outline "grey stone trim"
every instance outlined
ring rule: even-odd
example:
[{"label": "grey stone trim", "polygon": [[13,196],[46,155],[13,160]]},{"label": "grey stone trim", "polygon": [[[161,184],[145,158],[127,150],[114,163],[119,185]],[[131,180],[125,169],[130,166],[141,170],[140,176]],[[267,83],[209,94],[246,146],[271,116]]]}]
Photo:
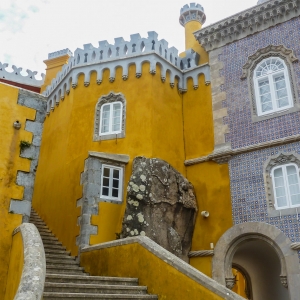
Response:
[{"label": "grey stone trim", "polygon": [[300,243],[298,242],[294,243],[291,244],[291,249],[296,250],[300,250]]},{"label": "grey stone trim", "polygon": [[137,237],[127,238],[101,244],[86,247],[81,250],[82,253],[90,252],[96,250],[109,248],[138,243],[154,255],[162,260],[169,265],[173,267],[184,274],[188,277],[224,299],[240,300],[245,299],[215,281],[194,268],[190,265],[163,248],[153,241],[147,237],[139,236]]},{"label": "grey stone trim", "polygon": [[42,299],[44,287],[46,271],[46,262],[44,249],[42,241],[39,233],[37,229],[34,224],[28,223],[24,223],[18,227],[14,230],[13,235],[17,233],[17,232],[21,232],[22,237],[23,241],[24,263],[22,274],[19,286],[14,300],[38,300]]},{"label": "grey stone trim", "polygon": [[206,15],[205,15],[203,7],[199,4],[194,3],[190,3],[190,5],[187,4],[182,7],[180,11],[180,14],[179,23],[184,27],[186,23],[187,23],[191,21],[197,21],[201,23],[202,25],[205,23],[206,19]]},{"label": "grey stone trim", "polygon": [[[98,101],[96,105],[95,113],[94,126],[94,132],[93,141],[99,141],[106,140],[123,138],[125,137],[126,117],[126,101],[124,96],[121,92],[116,94],[112,92],[107,95],[101,97]],[[123,107],[122,108],[122,117],[121,132],[117,134],[101,135],[100,136],[99,130],[100,132],[101,112],[101,108],[104,104],[108,103],[112,103],[114,102],[121,102]]]},{"label": "grey stone trim", "polygon": [[41,80],[34,78],[37,73],[36,71],[32,71],[28,69],[26,70],[27,74],[26,76],[25,76],[21,74],[22,68],[19,68],[14,65],[12,65],[13,72],[9,72],[5,70],[8,66],[8,64],[6,63],[1,63],[0,61],[0,78],[3,79],[26,85],[29,85],[35,87],[40,87],[44,84],[45,75],[43,72],[41,75],[42,79]]},{"label": "grey stone trim", "polygon": [[290,298],[291,300],[295,300],[299,299],[300,289],[299,282],[300,276],[300,272],[298,254],[290,248],[291,246],[291,240],[282,232],[274,226],[265,223],[255,222],[250,222],[248,223],[238,224],[226,231],[219,240],[214,249],[215,253],[212,264],[212,271],[213,279],[225,286],[229,280],[233,278],[232,271],[232,262],[234,254],[240,243],[253,239],[263,240],[267,243],[274,249],[278,256],[281,264],[281,277],[287,281]]},{"label": "grey stone trim", "polygon": [[48,59],[52,59],[63,56],[67,55],[71,57],[72,55],[73,57],[73,53],[67,48],[65,49],[64,49],[50,53],[48,55]]},{"label": "grey stone trim", "polygon": [[92,157],[111,160],[111,161],[118,162],[126,164],[128,163],[130,158],[129,155],[121,154],[116,154],[101,152],[97,152],[89,151],[89,156]]},{"label": "grey stone trim", "polygon": [[191,258],[192,257],[202,257],[213,256],[214,254],[214,250],[202,250],[198,251],[193,251],[189,252],[188,256]]},{"label": "grey stone trim", "polygon": [[92,215],[98,215],[99,211],[98,207],[99,202],[108,202],[121,205],[123,201],[118,201],[105,199],[101,199],[100,195],[101,189],[101,179],[102,165],[106,164],[123,168],[123,179],[122,186],[120,189],[123,194],[125,166],[129,161],[129,156],[124,154],[117,154],[98,152],[94,152],[90,151],[88,157],[85,161],[84,171],[81,175],[81,185],[83,185],[83,197],[77,201],[77,207],[81,207],[81,213],[77,221],[78,225],[80,228],[79,234],[76,239],[76,243],[79,247],[79,250],[90,243],[90,235],[96,235],[98,231],[98,226],[92,225],[91,220]]},{"label": "grey stone trim", "polygon": [[[255,122],[261,121],[291,113],[298,111],[300,111],[300,105],[298,97],[298,91],[297,82],[293,68],[293,63],[298,62],[298,58],[294,54],[293,50],[287,48],[283,45],[273,46],[275,45],[270,45],[266,47],[261,49],[249,57],[247,63],[243,67],[241,79],[247,79],[248,83],[248,87],[249,95],[251,103],[251,107],[252,121]],[[293,107],[280,111],[266,115],[258,116],[257,111],[257,101],[256,101],[253,77],[254,70],[259,63],[264,59],[269,57],[279,57],[284,61],[288,71],[290,84],[291,93],[293,98]]]},{"label": "grey stone trim", "polygon": [[[296,208],[292,208],[276,210],[275,207],[275,198],[273,185],[271,175],[270,177],[271,172],[274,167],[290,163],[295,163],[300,170],[300,155],[295,152],[289,152],[287,153],[283,152],[276,155],[274,155],[268,158],[264,165],[264,179],[266,195],[268,206],[268,213],[270,217],[280,216],[285,215],[292,214],[297,212]],[[300,213],[300,206],[299,211]]]},{"label": "grey stone trim", "polygon": [[226,100],[226,91],[221,91],[220,87],[225,81],[225,77],[220,75],[220,71],[224,68],[224,64],[219,60],[219,56],[222,52],[222,49],[218,49],[209,53],[210,64],[211,76],[212,80],[211,84],[212,92],[213,119],[214,125],[214,144],[215,149],[221,147],[222,147],[226,144],[225,139],[225,134],[229,132],[228,124],[224,124],[223,119],[224,117],[228,116],[227,108],[222,106],[222,102]]},{"label": "grey stone trim", "polygon": [[273,1],[268,1],[250,8],[220,21],[204,28],[194,33],[195,37],[207,52],[216,49],[252,34],[268,29],[268,28],[287,21],[295,17],[299,16],[300,12],[299,8],[300,0],[271,0]]},{"label": "grey stone trim", "polygon": [[47,103],[45,97],[39,94],[28,91],[27,90],[19,89],[18,102],[19,105],[34,109],[36,111],[35,120],[27,120],[25,124],[25,130],[33,133],[33,138],[30,147],[26,148],[20,152],[20,157],[29,159],[31,161],[30,168],[30,172],[18,171],[16,180],[16,184],[24,187],[24,191],[22,201],[13,199],[11,199],[10,210],[11,213],[22,214],[23,216],[23,221],[28,221],[30,214],[30,207],[32,199],[34,188],[35,174],[37,169],[42,136],[43,126],[44,120],[45,120]]},{"label": "grey stone trim", "polygon": [[259,150],[266,148],[273,147],[279,145],[291,143],[300,141],[300,134],[296,134],[298,135],[290,136],[270,141],[252,145],[235,149],[228,148],[224,147],[218,150],[216,150],[212,153],[206,156],[198,157],[199,158],[190,159],[185,161],[185,165],[188,166],[208,161],[213,161],[211,160],[217,161],[219,160],[223,162],[228,161],[231,157],[231,156],[249,152]]}]

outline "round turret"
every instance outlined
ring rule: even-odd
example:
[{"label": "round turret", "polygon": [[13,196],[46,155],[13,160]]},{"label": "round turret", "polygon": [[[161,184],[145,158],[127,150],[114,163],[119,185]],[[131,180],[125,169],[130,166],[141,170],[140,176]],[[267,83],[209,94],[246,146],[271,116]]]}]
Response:
[{"label": "round turret", "polygon": [[182,26],[185,27],[186,23],[190,22],[191,21],[197,21],[202,25],[204,24],[206,20],[206,16],[204,12],[204,8],[199,4],[195,3],[190,3],[190,5],[187,4],[182,7],[180,11],[180,16],[179,21]]}]

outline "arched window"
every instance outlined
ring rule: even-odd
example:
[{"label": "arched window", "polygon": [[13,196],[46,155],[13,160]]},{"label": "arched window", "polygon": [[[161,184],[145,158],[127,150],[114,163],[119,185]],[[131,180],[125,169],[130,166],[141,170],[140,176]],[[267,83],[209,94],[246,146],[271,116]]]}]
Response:
[{"label": "arched window", "polygon": [[101,121],[99,135],[117,134],[121,132],[122,116],[122,103],[120,102],[115,102],[111,103],[108,103],[101,106]]},{"label": "arched window", "polygon": [[293,163],[282,165],[273,168],[271,174],[272,179],[274,196],[275,200],[274,202],[275,209],[279,210],[280,209],[291,208],[300,206],[300,188],[299,173],[299,169],[297,165]]},{"label": "arched window", "polygon": [[289,108],[293,106],[293,101],[287,66],[281,58],[277,57],[270,57],[261,61],[256,67],[253,73],[253,77],[256,103],[257,107],[257,112],[258,116],[265,115],[275,112],[284,110]]}]

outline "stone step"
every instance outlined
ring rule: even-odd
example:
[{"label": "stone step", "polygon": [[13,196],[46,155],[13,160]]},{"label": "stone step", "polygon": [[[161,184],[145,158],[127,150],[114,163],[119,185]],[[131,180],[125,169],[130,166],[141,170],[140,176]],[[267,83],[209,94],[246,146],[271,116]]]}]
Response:
[{"label": "stone step", "polygon": [[52,249],[48,248],[44,248],[46,256],[48,254],[56,255],[54,254],[65,255],[70,255],[70,251],[62,250]]},{"label": "stone step", "polygon": [[113,285],[90,284],[62,283],[51,283],[45,282],[44,292],[51,292],[74,293],[85,293],[90,294],[88,293],[105,294],[147,294],[147,287],[143,286],[135,286]]},{"label": "stone step", "polygon": [[57,269],[61,270],[59,269],[70,270],[79,270],[84,271],[84,268],[80,267],[77,265],[68,265],[56,263],[52,264],[53,263],[47,263],[46,266],[46,268],[50,270],[51,269]]},{"label": "stone step", "polygon": [[48,234],[50,235],[46,235],[43,237],[42,238],[43,241],[60,241],[52,234]]},{"label": "stone step", "polygon": [[[49,274],[62,274],[77,275],[81,275],[85,274],[83,270],[78,269],[58,268],[50,268],[46,266],[46,273]],[[87,274],[88,276],[88,273]]]},{"label": "stone step", "polygon": [[111,277],[99,276],[88,276],[87,277],[85,273],[83,275],[79,275],[57,274],[46,274],[46,282],[69,283],[91,284],[97,284],[118,285],[125,285],[134,286],[138,285],[138,279],[136,278]]},{"label": "stone step", "polygon": [[77,262],[74,260],[60,259],[46,258],[46,263],[48,264],[52,264],[69,265],[74,265],[78,266],[78,262]]},{"label": "stone step", "polygon": [[62,251],[64,250],[65,252],[66,248],[64,246],[55,244],[54,245],[52,244],[44,244],[44,249],[47,250],[45,249],[49,250],[51,249],[55,250]]},{"label": "stone step", "polygon": [[62,243],[57,240],[46,240],[42,239],[42,240],[44,247],[47,245],[54,245],[63,246]]},{"label": "stone step", "polygon": [[73,256],[61,254],[53,253],[46,253],[46,259],[61,259],[70,260],[74,260],[77,259]]},{"label": "stone step", "polygon": [[70,298],[74,300],[79,300],[86,299],[84,300],[101,299],[120,299],[124,300],[135,299],[153,299],[158,300],[158,297],[154,295],[146,295],[122,294],[102,294],[72,293],[61,293],[45,292],[43,295],[43,299],[53,300],[62,299],[66,299]]}]

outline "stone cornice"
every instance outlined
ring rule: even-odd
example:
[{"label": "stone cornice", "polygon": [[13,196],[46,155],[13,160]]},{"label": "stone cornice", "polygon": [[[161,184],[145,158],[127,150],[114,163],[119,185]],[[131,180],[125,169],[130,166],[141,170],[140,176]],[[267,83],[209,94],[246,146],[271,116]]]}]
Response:
[{"label": "stone cornice", "polygon": [[215,151],[209,155],[196,158],[187,160],[185,161],[185,165],[188,166],[209,161],[214,161],[220,164],[227,163],[232,156],[259,150],[284,144],[296,142],[300,141],[300,134],[292,136],[291,136],[275,140],[262,143],[235,149],[232,149],[228,147]]},{"label": "stone cornice", "polygon": [[300,0],[271,0],[273,1],[268,1],[241,12],[204,28],[194,33],[195,37],[204,48],[208,51],[218,48],[247,36],[266,29],[270,27],[289,20],[300,15],[299,5],[300,7]]}]

